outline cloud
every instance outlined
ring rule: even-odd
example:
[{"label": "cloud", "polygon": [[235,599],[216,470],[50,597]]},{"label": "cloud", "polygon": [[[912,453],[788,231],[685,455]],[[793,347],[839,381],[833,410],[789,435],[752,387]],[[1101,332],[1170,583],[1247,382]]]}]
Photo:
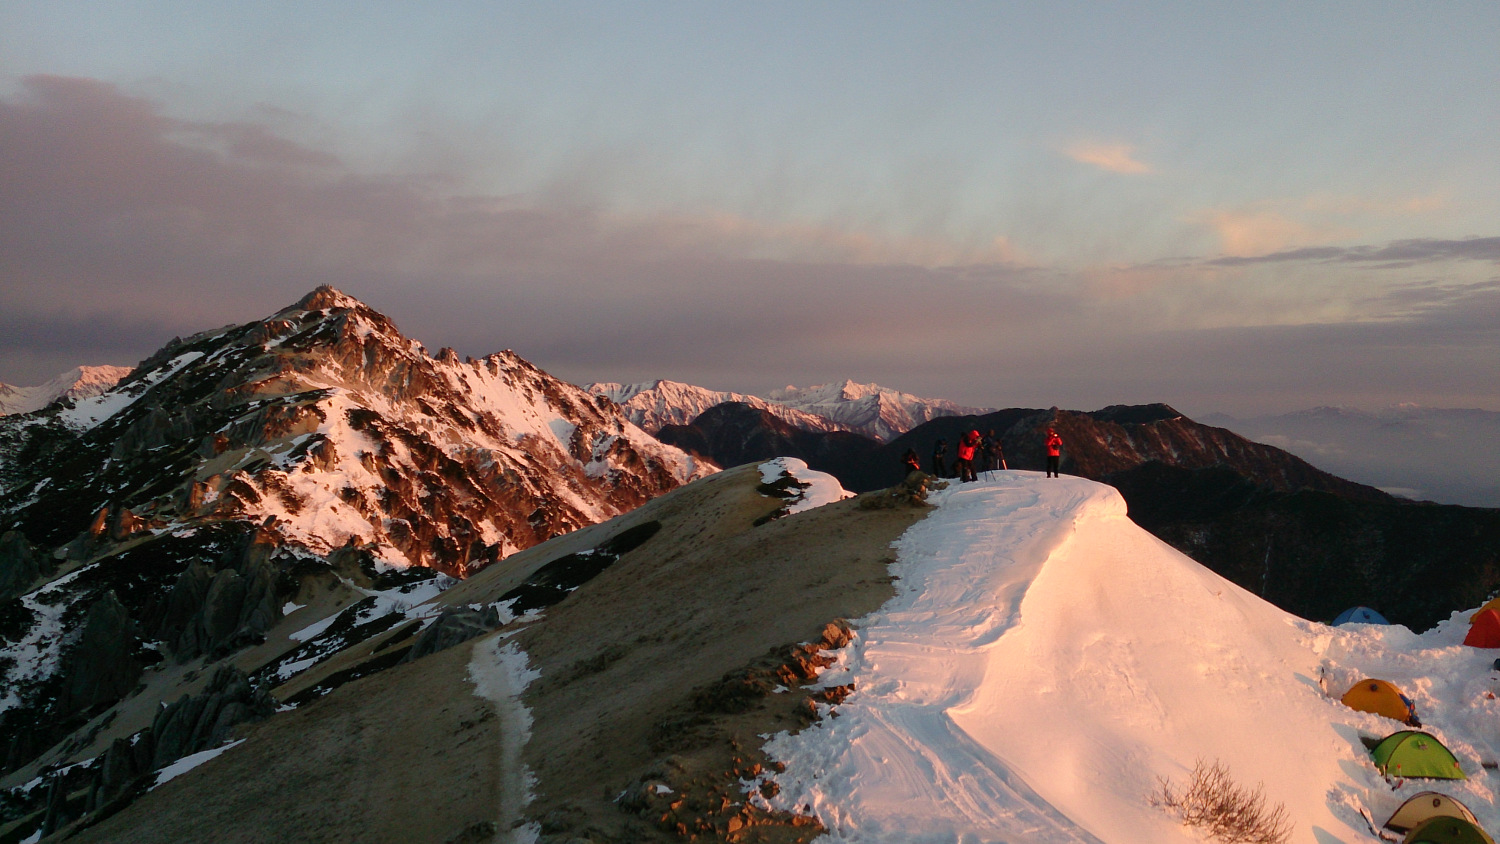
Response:
[{"label": "cloud", "polygon": [[1475,237],[1463,239],[1442,239],[1426,238],[1399,240],[1381,246],[1369,245],[1346,247],[1325,246],[1294,249],[1247,256],[1229,256],[1206,261],[1209,265],[1230,266],[1302,262],[1363,264],[1376,265],[1386,268],[1402,268],[1425,264],[1452,261],[1472,261],[1500,263],[1500,237]]},{"label": "cloud", "polygon": [[1050,321],[1069,305],[1062,297],[1032,288],[1014,249],[1002,239],[967,246],[929,238],[884,236],[837,225],[766,222],[729,214],[622,215],[587,206],[458,195],[422,176],[367,176],[252,124],[197,124],[166,118],[150,103],[93,80],[28,78],[25,99],[0,103],[0,141],[18,177],[0,181],[0,309],[28,326],[0,349],[0,368],[70,343],[83,364],[102,350],[74,340],[105,314],[123,324],[165,326],[157,340],[138,330],[110,352],[139,360],[184,324],[200,329],[259,317],[291,302],[316,284],[332,283],[386,311],[421,341],[481,355],[507,346],[577,368],[610,366],[632,356],[659,368],[666,361],[691,360],[701,371],[796,366],[813,346],[835,366],[899,356],[882,336],[902,329],[942,339],[922,342],[940,360],[944,343],[986,343],[996,329]]},{"label": "cloud", "polygon": [[1153,167],[1134,158],[1134,146],[1123,144],[1103,144],[1087,142],[1081,142],[1064,149],[1065,154],[1071,159],[1110,172],[1124,174],[1141,174],[1153,172]]},{"label": "cloud", "polygon": [[[421,174],[360,172],[336,155],[299,144],[259,122],[195,123],[165,117],[155,104],[93,80],[32,77],[19,98],[0,100],[0,149],[6,150],[0,195],[0,381],[35,384],[80,363],[129,363],[143,359],[172,336],[264,317],[321,283],[333,284],[388,314],[415,340],[477,356],[509,347],[570,381],[665,378],[749,391],[849,377],[977,405],[1098,407],[1108,403],[1166,401],[1182,407],[1279,403],[1278,388],[1299,404],[1320,390],[1438,404],[1436,389],[1465,373],[1450,395],[1497,382],[1495,293],[1478,287],[1381,285],[1362,292],[1383,323],[1355,328],[1325,324],[1298,331],[1243,328],[1257,314],[1302,313],[1301,290],[1253,290],[1217,282],[1249,274],[1201,258],[1090,274],[1036,265],[1002,239],[960,243],[885,234],[838,221],[757,219],[728,213],[629,214],[550,194],[514,197],[458,195],[458,185]],[[1300,242],[1295,237],[1243,261],[1359,262],[1372,266],[1500,259],[1500,239],[1410,240],[1365,248]],[[1167,327],[1230,326],[1166,334]]]},{"label": "cloud", "polygon": [[1347,239],[1358,234],[1353,229],[1337,225],[1302,222],[1272,210],[1251,209],[1247,210],[1210,210],[1195,216],[1195,220],[1212,228],[1218,236],[1223,251],[1232,257],[1252,256]]}]

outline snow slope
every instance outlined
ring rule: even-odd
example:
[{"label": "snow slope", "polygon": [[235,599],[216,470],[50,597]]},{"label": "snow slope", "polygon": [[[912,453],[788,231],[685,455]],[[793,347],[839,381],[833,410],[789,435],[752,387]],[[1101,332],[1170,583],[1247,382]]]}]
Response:
[{"label": "snow slope", "polygon": [[[1500,825],[1495,774],[1479,763],[1495,760],[1497,702],[1490,698],[1493,653],[1461,646],[1467,616],[1462,614],[1420,636],[1403,629],[1358,625],[1335,629],[1289,615],[1186,558],[1128,521],[1124,501],[1113,488],[1076,478],[1046,479],[1033,472],[987,472],[979,483],[951,487],[932,496],[939,508],[896,542],[898,595],[857,625],[855,640],[819,683],[856,686],[837,714],[796,735],[777,734],[766,749],[787,765],[775,803],[785,809],[810,807],[831,832],[822,840],[848,842],[1149,842],[1202,840],[1148,803],[1159,776],[1183,783],[1197,760],[1222,761],[1240,784],[1263,783],[1269,801],[1284,803],[1295,824],[1293,842],[1374,841],[1361,809],[1383,822],[1409,794],[1432,788],[1458,796],[1491,831]],[[1471,779],[1466,782],[1407,781],[1394,790],[1373,768],[1358,736],[1385,736],[1402,725],[1343,707],[1336,698],[1363,675],[1394,680],[1415,698],[1426,726],[1454,751]]]}]

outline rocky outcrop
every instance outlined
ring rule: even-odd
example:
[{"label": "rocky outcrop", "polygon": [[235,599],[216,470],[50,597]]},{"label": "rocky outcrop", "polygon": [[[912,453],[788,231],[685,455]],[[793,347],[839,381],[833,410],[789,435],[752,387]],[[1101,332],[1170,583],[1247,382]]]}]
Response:
[{"label": "rocky outcrop", "polygon": [[493,604],[480,609],[461,607],[445,609],[434,622],[421,632],[401,662],[409,662],[440,651],[477,637],[498,628],[501,622],[498,610]]},{"label": "rocky outcrop", "polygon": [[[221,665],[213,674],[206,688],[196,695],[185,695],[161,709],[150,727],[131,737],[116,739],[104,753],[87,791],[83,812],[95,818],[85,818],[86,823],[120,809],[154,781],[154,773],[181,758],[222,744],[236,725],[269,717],[275,710],[275,701],[263,690],[252,687],[246,675],[233,666]],[[68,818],[66,813],[49,819],[55,828]]]},{"label": "rocky outcrop", "polygon": [[252,687],[246,675],[231,665],[222,665],[217,668],[205,690],[197,695],[183,697],[166,707],[157,715],[150,729],[153,767],[161,768],[179,758],[217,745],[226,739],[231,728],[238,724],[267,717],[275,710],[275,703],[264,690]]},{"label": "rocky outcrop", "polygon": [[13,530],[0,534],[0,602],[7,601],[28,591],[38,578],[55,570],[51,560],[44,559],[37,554],[21,532]]},{"label": "rocky outcrop", "polygon": [[86,711],[97,705],[113,703],[135,688],[145,666],[134,655],[140,640],[138,628],[114,591],[109,591],[89,608],[81,637],[65,658],[61,673],[63,682],[56,710],[66,716]]},{"label": "rocky outcrop", "polygon": [[267,528],[249,534],[240,546],[226,553],[216,569],[204,563],[193,562],[180,574],[167,597],[165,613],[157,633],[158,637],[168,642],[174,655],[184,661],[200,655],[218,656],[242,646],[263,640],[265,634],[282,616],[278,592],[278,571],[271,559],[278,540]]}]

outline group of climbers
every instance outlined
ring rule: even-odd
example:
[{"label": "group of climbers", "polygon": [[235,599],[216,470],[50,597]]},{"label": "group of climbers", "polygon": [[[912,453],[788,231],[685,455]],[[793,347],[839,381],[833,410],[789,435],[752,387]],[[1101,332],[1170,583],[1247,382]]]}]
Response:
[{"label": "group of climbers", "polygon": [[[1008,469],[1001,442],[993,429],[983,436],[974,428],[959,437],[955,460],[951,467],[947,464],[948,444],[946,438],[939,438],[935,443],[932,458],[932,474],[938,477],[955,477],[961,482],[977,480],[977,472]],[[1054,428],[1048,428],[1045,443],[1047,458],[1047,477],[1059,477],[1062,440]],[[921,471],[919,458],[914,449],[908,448],[902,458],[907,471]]]}]

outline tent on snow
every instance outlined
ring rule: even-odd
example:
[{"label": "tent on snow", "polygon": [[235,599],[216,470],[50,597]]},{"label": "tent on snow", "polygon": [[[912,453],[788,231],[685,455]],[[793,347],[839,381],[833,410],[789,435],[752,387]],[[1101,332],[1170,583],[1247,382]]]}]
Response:
[{"label": "tent on snow", "polygon": [[1479,614],[1485,610],[1495,610],[1500,613],[1500,596],[1491,599],[1477,610],[1470,618],[1471,625],[1477,619]]},{"label": "tent on snow", "polygon": [[1379,613],[1368,607],[1358,606],[1347,609],[1338,615],[1332,623],[1333,627],[1349,623],[1362,623],[1387,625],[1391,623]]},{"label": "tent on snow", "polygon": [[1464,641],[1465,645],[1481,648],[1500,648],[1500,613],[1493,609],[1484,609],[1477,614]]},{"label": "tent on snow", "polygon": [[1404,730],[1392,734],[1379,742],[1371,752],[1376,766],[1383,775],[1405,778],[1467,779],[1455,757],[1438,739],[1427,733],[1418,731]]},{"label": "tent on snow", "polygon": [[1398,688],[1388,681],[1368,678],[1355,683],[1341,698],[1342,703],[1352,709],[1381,715],[1413,726],[1417,725],[1414,707],[1411,702]]},{"label": "tent on snow", "polygon": [[1434,817],[1423,822],[1408,832],[1401,844],[1495,844],[1494,840],[1478,825],[1462,818],[1448,817]]},{"label": "tent on snow", "polygon": [[1436,792],[1424,791],[1414,795],[1403,803],[1384,825],[1388,829],[1404,833],[1410,831],[1429,819],[1439,817],[1455,817],[1477,824],[1477,819],[1466,806],[1453,797]]}]

